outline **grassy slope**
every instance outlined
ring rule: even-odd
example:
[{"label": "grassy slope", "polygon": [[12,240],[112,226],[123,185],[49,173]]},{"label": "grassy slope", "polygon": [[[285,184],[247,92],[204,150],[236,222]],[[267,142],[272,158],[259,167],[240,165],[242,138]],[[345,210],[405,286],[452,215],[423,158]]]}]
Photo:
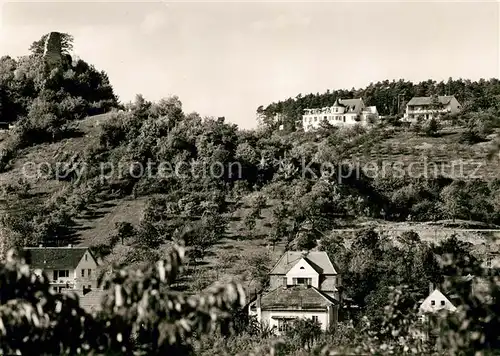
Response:
[{"label": "grassy slope", "polygon": [[[459,132],[449,132],[440,137],[435,138],[419,137],[409,132],[401,132],[396,136],[372,146],[370,152],[364,151],[362,160],[385,160],[391,162],[403,161],[408,163],[421,161],[423,155],[436,162],[448,162],[459,159],[475,161],[468,169],[473,169],[480,164],[480,171],[475,173],[488,178],[497,177],[500,171],[500,159],[487,162],[488,142],[471,146],[457,144]],[[279,244],[274,250],[268,246],[265,240],[269,227],[269,220],[274,202],[270,202],[270,206],[265,209],[256,227],[256,238],[252,239],[246,237],[241,218],[245,215],[246,203],[234,213],[229,224],[228,236],[217,245],[198,269],[208,281],[226,281],[234,277],[240,281],[251,290],[255,287],[249,276],[248,260],[251,255],[270,253],[272,261],[276,261],[284,248]],[[84,214],[77,219],[77,234],[80,246],[88,246],[106,242],[109,236],[114,233],[115,222],[128,221],[136,224],[140,221],[147,197],[135,199],[128,198],[102,202],[92,207]],[[82,120],[79,124],[85,136],[68,139],[58,143],[42,145],[25,149],[16,160],[13,169],[0,175],[0,183],[13,183],[23,176],[23,165],[28,162],[38,163],[57,160],[58,156],[66,152],[81,152],[89,145],[94,144],[99,124],[106,119],[106,114]],[[399,235],[401,230],[412,229],[420,233],[425,240],[438,240],[458,231],[451,229],[447,229],[431,227],[427,224],[385,223],[377,222],[378,228],[393,236]],[[30,179],[31,192],[47,195],[63,187],[66,183],[41,179]],[[118,244],[104,263],[122,261],[131,247]],[[490,237],[498,237],[491,234],[465,232],[460,234],[465,239],[482,244]],[[232,261],[218,271],[214,266],[223,265],[225,261]]]}]

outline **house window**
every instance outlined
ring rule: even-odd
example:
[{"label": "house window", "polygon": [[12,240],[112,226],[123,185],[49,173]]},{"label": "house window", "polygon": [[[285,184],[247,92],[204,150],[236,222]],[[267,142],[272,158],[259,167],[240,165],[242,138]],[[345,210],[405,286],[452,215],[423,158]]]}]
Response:
[{"label": "house window", "polygon": [[432,304],[434,307],[435,303],[435,300],[432,300],[431,302],[431,306]]},{"label": "house window", "polygon": [[316,323],[320,323],[319,322],[318,316],[312,316],[312,321]]},{"label": "house window", "polygon": [[88,259],[87,254],[85,254],[85,261],[89,260]]},{"label": "house window", "polygon": [[69,277],[69,270],[54,270],[53,273],[53,279],[54,281],[58,279],[58,278],[65,277]]},{"label": "house window", "polygon": [[343,116],[343,122],[346,122],[346,118],[347,117]]},{"label": "house window", "polygon": [[327,116],[324,116],[325,121],[327,118]]},{"label": "house window", "polygon": [[312,283],[312,278],[295,278],[295,284],[298,285],[311,285]]},{"label": "house window", "polygon": [[283,277],[282,282],[283,286],[285,286],[286,288],[287,284],[287,277]]},{"label": "house window", "polygon": [[445,305],[445,301],[443,299],[441,302],[441,306],[444,306]]},{"label": "house window", "polygon": [[306,268],[303,266],[300,267],[301,271],[302,270]]},{"label": "house window", "polygon": [[91,275],[92,270],[90,269],[88,269],[88,277],[92,276]]},{"label": "house window", "polygon": [[283,332],[285,332],[290,329],[290,326],[286,319],[279,319],[278,322],[278,331]]},{"label": "house window", "polygon": [[81,271],[81,277],[84,277],[85,275],[85,271],[83,268]]}]

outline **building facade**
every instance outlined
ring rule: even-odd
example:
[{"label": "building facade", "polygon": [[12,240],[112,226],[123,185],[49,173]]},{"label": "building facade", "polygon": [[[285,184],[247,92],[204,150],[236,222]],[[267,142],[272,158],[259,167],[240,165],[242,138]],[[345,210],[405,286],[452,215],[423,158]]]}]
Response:
[{"label": "building facade", "polygon": [[441,115],[448,114],[455,114],[461,111],[461,105],[454,96],[438,96],[434,97],[413,97],[408,103],[406,107],[406,111],[403,118],[403,121],[416,123],[419,118],[426,120],[433,118],[436,119]]},{"label": "building facade", "polygon": [[72,247],[71,245],[67,247],[29,247],[24,249],[26,262],[31,266],[35,274],[40,275],[43,273],[49,278],[51,286],[55,292],[60,293],[70,290],[91,290],[97,288],[97,261],[93,255],[87,247]]},{"label": "building facade", "polygon": [[448,312],[455,312],[457,308],[439,289],[435,289],[432,283],[429,287],[429,295],[424,300],[419,307],[420,323],[417,333],[418,337],[425,341],[433,341],[439,333],[439,324],[437,321],[442,315]]},{"label": "building facade", "polygon": [[329,107],[310,109],[305,109],[305,112],[302,118],[302,124],[305,132],[319,128],[321,123],[325,121],[334,126],[352,126],[357,125],[368,126],[379,121],[379,115],[376,107],[372,106],[366,107],[362,99],[337,99],[333,105]]},{"label": "building facade", "polygon": [[341,296],[341,279],[337,271],[325,252],[315,251],[307,252],[287,251],[278,261],[270,273],[270,285],[269,290],[257,296],[256,300],[249,305],[249,314],[255,316],[260,323],[274,329],[277,334],[284,332],[290,327],[292,321],[298,318],[309,318],[319,323],[323,331],[336,326],[338,319],[338,314]]}]

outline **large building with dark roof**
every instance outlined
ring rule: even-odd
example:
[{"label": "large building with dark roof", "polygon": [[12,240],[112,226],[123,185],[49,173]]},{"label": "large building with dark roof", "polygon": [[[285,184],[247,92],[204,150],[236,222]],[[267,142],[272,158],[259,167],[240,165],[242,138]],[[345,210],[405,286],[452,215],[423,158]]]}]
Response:
[{"label": "large building with dark roof", "polygon": [[433,97],[429,96],[430,97],[413,97],[407,104],[406,111],[402,121],[415,122],[420,118],[423,120],[427,120],[432,118],[437,119],[440,115],[449,114],[455,114],[461,111],[461,106],[457,99],[453,96],[437,96]]},{"label": "large building with dark roof", "polygon": [[270,285],[269,290],[257,296],[256,300],[249,305],[249,314],[256,316],[258,321],[271,327],[278,333],[284,332],[289,327],[292,320],[299,318],[308,318],[314,320],[320,324],[322,329],[326,330],[337,324],[339,307],[341,300],[341,279],[336,268],[329,258],[326,252],[320,251],[301,252],[295,251],[287,251],[278,261],[270,273]]}]

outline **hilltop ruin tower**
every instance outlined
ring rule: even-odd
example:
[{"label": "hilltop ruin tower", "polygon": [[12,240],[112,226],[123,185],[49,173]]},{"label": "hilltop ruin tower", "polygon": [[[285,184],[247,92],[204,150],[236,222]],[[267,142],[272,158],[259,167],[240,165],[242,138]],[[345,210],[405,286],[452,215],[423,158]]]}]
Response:
[{"label": "hilltop ruin tower", "polygon": [[49,69],[52,69],[61,66],[62,62],[62,34],[58,32],[50,32],[48,35],[44,45],[44,49],[43,58]]}]

